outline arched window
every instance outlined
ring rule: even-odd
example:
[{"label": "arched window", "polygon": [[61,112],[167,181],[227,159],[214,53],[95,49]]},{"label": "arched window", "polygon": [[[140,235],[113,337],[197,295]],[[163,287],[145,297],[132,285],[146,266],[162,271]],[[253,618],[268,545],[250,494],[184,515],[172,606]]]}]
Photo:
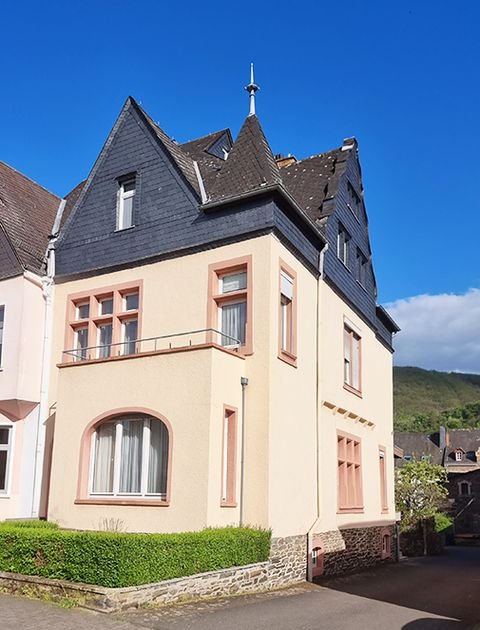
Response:
[{"label": "arched window", "polygon": [[90,496],[133,497],[156,497],[164,501],[167,497],[167,481],[169,450],[169,432],[164,422],[152,416],[140,414],[129,414],[110,418],[97,426],[92,434],[89,490]]}]

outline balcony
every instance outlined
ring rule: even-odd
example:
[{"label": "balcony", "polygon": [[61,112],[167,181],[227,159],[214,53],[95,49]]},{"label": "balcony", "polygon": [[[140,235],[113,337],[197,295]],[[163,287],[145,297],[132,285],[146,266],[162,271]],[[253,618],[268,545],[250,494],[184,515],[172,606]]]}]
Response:
[{"label": "balcony", "polygon": [[239,351],[241,346],[240,340],[227,334],[212,328],[202,329],[122,342],[88,347],[79,347],[63,351],[61,361],[57,367],[64,367],[82,364],[123,360],[146,356],[184,352],[206,348],[215,348],[238,357],[243,358]]}]

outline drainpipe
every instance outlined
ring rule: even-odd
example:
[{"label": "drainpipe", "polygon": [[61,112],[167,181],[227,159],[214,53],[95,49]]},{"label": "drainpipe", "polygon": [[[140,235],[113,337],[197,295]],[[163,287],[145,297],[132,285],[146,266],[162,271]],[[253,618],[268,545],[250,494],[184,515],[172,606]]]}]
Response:
[{"label": "drainpipe", "polygon": [[240,474],[240,484],[239,507],[239,525],[241,528],[244,524],[244,471],[245,449],[245,410],[246,392],[246,388],[248,385],[248,378],[242,376],[240,380],[242,388],[242,403],[241,426],[241,451]]},{"label": "drainpipe", "polygon": [[321,498],[320,493],[320,442],[319,419],[320,389],[320,312],[320,286],[324,273],[324,258],[328,248],[328,242],[320,253],[319,268],[319,276],[317,284],[316,307],[316,373],[315,410],[315,437],[316,451],[315,455],[316,463],[316,513],[315,518],[307,533],[307,580],[312,582],[312,553],[313,549],[312,540],[312,535],[317,524],[320,518],[321,508],[320,502]]},{"label": "drainpipe", "polygon": [[51,333],[53,314],[53,298],[55,267],[55,245],[66,201],[62,199],[59,205],[50,237],[46,255],[47,267],[47,275],[42,279],[43,295],[45,302],[44,333],[42,355],[40,398],[39,408],[37,418],[34,460],[33,485],[32,491],[31,518],[39,518],[45,448],[45,435],[46,429],[45,424],[48,408],[48,394],[50,371],[51,345]]}]

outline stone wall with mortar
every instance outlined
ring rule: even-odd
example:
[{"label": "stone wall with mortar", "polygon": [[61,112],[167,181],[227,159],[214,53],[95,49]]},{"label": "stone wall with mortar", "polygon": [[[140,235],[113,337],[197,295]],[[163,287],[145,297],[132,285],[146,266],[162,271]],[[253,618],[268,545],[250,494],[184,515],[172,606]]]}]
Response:
[{"label": "stone wall with mortar", "polygon": [[[371,567],[382,561],[395,559],[395,528],[394,524],[385,525],[381,524],[373,526],[344,528],[327,532],[323,532],[315,535],[322,541],[323,553],[323,575],[328,576],[350,573],[365,568]],[[383,534],[388,534],[390,538],[390,552],[386,554],[383,548]]]},{"label": "stone wall with mortar", "polygon": [[146,605],[162,605],[182,602],[205,598],[235,595],[279,588],[306,580],[307,545],[306,536],[299,536],[273,539],[269,561],[241,567],[237,567],[169,580],[157,583],[123,588],[108,588],[74,583],[58,580],[0,572],[0,591],[22,594],[53,599],[69,599],[81,606],[105,612],[113,612]]}]

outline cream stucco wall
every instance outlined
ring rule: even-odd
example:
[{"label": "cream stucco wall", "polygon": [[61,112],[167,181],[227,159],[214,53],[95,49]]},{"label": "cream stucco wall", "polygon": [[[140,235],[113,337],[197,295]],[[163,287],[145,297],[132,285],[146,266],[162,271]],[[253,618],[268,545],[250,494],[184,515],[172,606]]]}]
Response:
[{"label": "cream stucco wall", "polygon": [[[245,416],[245,474],[244,523],[272,528],[274,537],[306,533],[316,524],[315,531],[324,531],[351,522],[370,522],[393,517],[393,470],[388,466],[390,514],[381,514],[378,466],[378,445],[386,446],[390,463],[392,457],[391,356],[370,330],[325,283],[313,275],[273,234],[170,260],[57,285],[55,292],[53,355],[50,403],[56,418],[49,517],[68,527],[98,528],[105,518],[117,519],[130,531],[173,531],[239,523],[239,504],[242,404],[241,377],[247,377]],[[253,355],[243,358],[212,348],[58,368],[64,342],[66,306],[68,294],[142,280],[143,284],[142,339],[207,328],[208,265],[252,255]],[[173,435],[171,502],[168,507],[75,505],[81,437],[86,425],[98,416],[117,408],[147,407],[169,419]],[[365,509],[364,514],[337,514],[336,477],[336,432],[339,428],[362,438]],[[278,358],[279,309],[279,260],[288,264],[297,275],[297,366],[291,366]],[[220,507],[223,416],[224,405],[238,408],[237,471],[237,507]],[[343,319],[346,315],[362,332],[363,399],[343,389]],[[369,420],[375,426],[368,428],[323,406],[325,400]],[[319,478],[320,517],[317,522],[317,474]],[[204,340],[193,337],[194,344]]]}]

